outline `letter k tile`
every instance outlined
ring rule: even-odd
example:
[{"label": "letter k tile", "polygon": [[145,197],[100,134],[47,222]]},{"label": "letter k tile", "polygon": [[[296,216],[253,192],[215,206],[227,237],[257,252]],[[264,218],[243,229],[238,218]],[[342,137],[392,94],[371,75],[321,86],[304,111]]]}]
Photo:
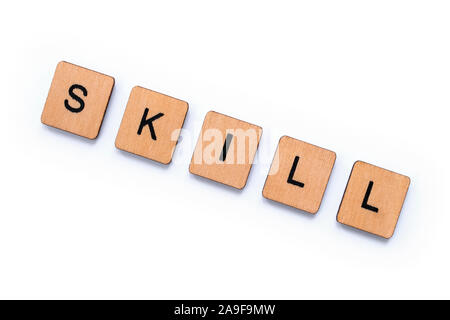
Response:
[{"label": "letter k tile", "polygon": [[188,109],[188,103],[184,101],[150,90],[137,86],[132,89],[118,133],[115,144],[117,148],[161,163],[167,164],[171,162],[173,153],[179,137]]}]

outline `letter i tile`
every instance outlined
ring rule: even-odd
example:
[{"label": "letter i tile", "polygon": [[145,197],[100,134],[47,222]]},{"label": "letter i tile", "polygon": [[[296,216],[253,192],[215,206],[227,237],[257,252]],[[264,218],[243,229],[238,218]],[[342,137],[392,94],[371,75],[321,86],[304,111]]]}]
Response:
[{"label": "letter i tile", "polygon": [[170,163],[188,110],[188,103],[184,101],[150,90],[137,86],[132,89],[121,124],[116,139],[115,144],[117,148],[164,164]]},{"label": "letter i tile", "polygon": [[337,221],[343,224],[386,238],[392,237],[408,190],[410,183],[410,178],[406,176],[360,161],[356,161],[354,165],[337,215]]},{"label": "letter i tile", "polygon": [[243,189],[246,184],[255,156],[262,133],[262,128],[256,125],[222,114],[212,111],[206,114],[200,134],[190,163],[189,170],[191,173],[226,185],[239,189]]}]

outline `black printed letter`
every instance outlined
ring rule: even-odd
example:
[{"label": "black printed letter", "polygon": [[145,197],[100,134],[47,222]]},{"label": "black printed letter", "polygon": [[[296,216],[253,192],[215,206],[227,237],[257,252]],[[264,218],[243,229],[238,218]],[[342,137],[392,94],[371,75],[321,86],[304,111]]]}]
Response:
[{"label": "black printed letter", "polygon": [[361,207],[374,212],[376,213],[378,212],[378,208],[375,207],[368,204],[368,202],[373,185],[373,181],[370,181],[364,197],[363,202]]},{"label": "black printed letter", "polygon": [[153,140],[157,140],[157,139],[152,122],[160,118],[165,115],[163,113],[159,113],[152,117],[148,119],[146,119],[148,114],[149,109],[147,108],[146,108],[142,117],[139,128],[137,132],[138,135],[141,135],[143,128],[147,125],[149,126],[150,134],[151,132],[151,137]]},{"label": "black printed letter", "polygon": [[228,151],[229,148],[232,140],[233,139],[233,135],[228,133],[225,140],[222,150],[222,152],[220,156],[220,160],[224,162],[226,158]]},{"label": "black printed letter", "polygon": [[78,96],[74,93],[74,90],[77,89],[81,90],[84,96],[86,97],[88,93],[87,92],[86,88],[82,86],[77,84],[73,84],[68,90],[70,97],[77,101],[80,105],[78,108],[74,108],[70,106],[68,101],[66,98],[64,102],[66,109],[67,109],[72,112],[77,113],[81,112],[84,108],[85,106],[85,102]]},{"label": "black printed letter", "polygon": [[295,185],[302,188],[304,187],[304,183],[294,180],[293,177],[295,173],[299,159],[298,155],[297,157],[296,155],[293,164],[291,168],[287,182],[291,184]]}]

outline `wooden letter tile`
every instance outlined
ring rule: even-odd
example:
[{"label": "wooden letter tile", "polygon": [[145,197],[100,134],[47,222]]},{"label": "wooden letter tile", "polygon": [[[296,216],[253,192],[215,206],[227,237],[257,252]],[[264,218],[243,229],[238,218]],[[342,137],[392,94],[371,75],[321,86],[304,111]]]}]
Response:
[{"label": "wooden letter tile", "polygon": [[191,162],[189,169],[191,173],[240,189],[245,186],[258,146],[262,131],[261,127],[245,122],[210,110],[206,115]]},{"label": "wooden letter tile", "polygon": [[42,123],[63,130],[91,139],[95,139],[98,135],[110,97],[114,84],[114,78],[91,70],[62,61],[57,66],[51,85],[41,118]]},{"label": "wooden letter tile", "polygon": [[188,103],[184,101],[144,88],[137,86],[132,89],[118,133],[115,144],[117,148],[165,164],[170,163],[176,145],[188,110]]},{"label": "wooden letter tile", "polygon": [[356,161],[354,165],[337,215],[337,221],[343,224],[351,226],[377,235],[386,238],[392,237],[410,184],[410,178],[406,176],[360,161]]},{"label": "wooden letter tile", "polygon": [[278,147],[263,189],[263,196],[268,199],[282,203],[313,214],[318,212],[330,176],[335,162],[336,156],[334,152],[316,146],[284,135],[279,142]]}]

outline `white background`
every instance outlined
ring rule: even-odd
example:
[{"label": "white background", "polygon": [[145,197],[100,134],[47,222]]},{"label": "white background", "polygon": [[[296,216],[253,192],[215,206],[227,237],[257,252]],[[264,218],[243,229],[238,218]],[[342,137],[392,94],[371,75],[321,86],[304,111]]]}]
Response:
[{"label": "white background", "polygon": [[[450,239],[448,130],[450,98],[450,1],[442,1],[180,1],[12,1],[3,3],[0,13],[1,46],[0,57],[1,104],[0,125],[1,152],[0,173],[0,298],[410,298],[450,298]],[[188,165],[204,116],[211,109],[264,127],[259,156],[271,159],[280,135],[288,135],[335,151],[338,157],[319,213],[315,216],[263,199],[261,192],[271,161],[259,161],[253,168],[244,191],[239,191],[190,175]],[[184,127],[188,133],[175,151],[173,164],[166,166],[116,150],[114,142],[131,88],[137,84],[188,101],[190,107]],[[40,118],[55,67],[61,59],[114,76],[116,83],[99,137],[94,142],[42,125]],[[388,241],[338,224],[335,217],[352,165],[358,159],[410,176],[412,181],[394,237]]]}]

